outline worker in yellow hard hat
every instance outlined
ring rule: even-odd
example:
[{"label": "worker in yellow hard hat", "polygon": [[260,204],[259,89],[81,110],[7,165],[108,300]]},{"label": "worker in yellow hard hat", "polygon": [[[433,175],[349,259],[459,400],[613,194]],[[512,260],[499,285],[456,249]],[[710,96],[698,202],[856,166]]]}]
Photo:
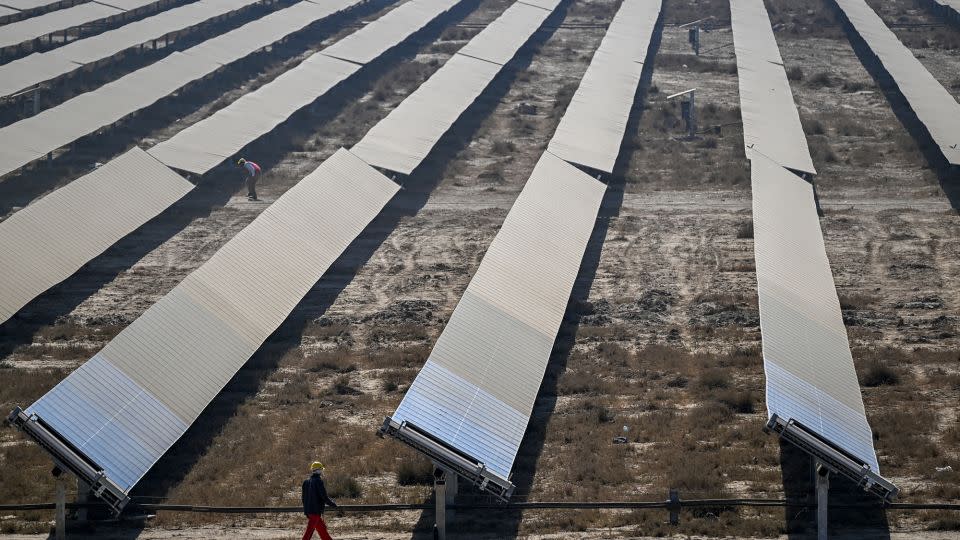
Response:
[{"label": "worker in yellow hard hat", "polygon": [[320,461],[315,461],[310,465],[311,476],[302,483],[302,496],[303,510],[308,519],[307,527],[302,540],[310,540],[315,530],[322,540],[332,540],[322,516],[326,505],[336,509],[336,503],[329,498],[323,478],[324,465]]}]

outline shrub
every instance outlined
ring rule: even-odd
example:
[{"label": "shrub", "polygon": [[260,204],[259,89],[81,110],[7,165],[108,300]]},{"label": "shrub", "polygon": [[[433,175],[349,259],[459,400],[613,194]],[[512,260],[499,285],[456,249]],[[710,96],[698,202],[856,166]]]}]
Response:
[{"label": "shrub", "polygon": [[699,378],[699,386],[703,388],[711,390],[728,388],[730,384],[729,376],[725,371],[718,369],[709,369],[701,374]]},{"label": "shrub", "polygon": [[740,391],[727,391],[721,393],[717,398],[719,402],[730,408],[733,412],[741,414],[750,414],[755,412],[754,403],[754,397],[752,393]]},{"label": "shrub", "polygon": [[343,498],[356,499],[361,497],[362,491],[360,484],[353,478],[348,476],[332,475],[326,482],[329,496],[332,498]]},{"label": "shrub", "polygon": [[808,82],[809,86],[816,88],[831,87],[834,85],[834,81],[829,72],[818,72],[812,76]]},{"label": "shrub", "polygon": [[738,239],[754,239],[754,224],[752,220],[747,222],[741,223],[738,227],[736,235]]},{"label": "shrub", "polygon": [[432,485],[433,481],[433,465],[427,460],[419,457],[405,459],[401,461],[396,472],[398,484],[403,486],[420,485]]},{"label": "shrub", "polygon": [[804,75],[802,70],[799,66],[794,66],[787,70],[787,76],[789,80],[794,81],[799,81],[803,79]]},{"label": "shrub", "polygon": [[900,381],[900,376],[894,369],[877,361],[875,361],[866,368],[862,374],[861,383],[863,386],[874,387],[885,385],[897,385]]},{"label": "shrub", "polygon": [[511,141],[504,141],[500,140],[495,142],[492,146],[492,150],[495,155],[502,155],[515,152],[517,149],[516,145]]}]

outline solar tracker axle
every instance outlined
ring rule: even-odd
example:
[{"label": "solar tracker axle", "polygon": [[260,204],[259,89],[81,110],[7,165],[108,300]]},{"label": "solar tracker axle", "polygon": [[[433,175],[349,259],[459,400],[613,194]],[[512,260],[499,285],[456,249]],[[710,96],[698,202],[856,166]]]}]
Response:
[{"label": "solar tracker axle", "polygon": [[509,480],[487,469],[482,462],[455,448],[408,421],[397,422],[387,416],[377,435],[392,437],[412,447],[427,456],[439,467],[453,472],[503,501],[508,501],[515,487]]},{"label": "solar tracker axle", "polygon": [[37,414],[28,414],[17,406],[8,416],[7,421],[33,439],[46,451],[50,454],[57,466],[63,470],[68,470],[90,486],[91,492],[107,504],[115,514],[119,514],[130,499],[119,486],[107,477],[103,468],[59,434],[54,428],[47,424]]},{"label": "solar tracker axle", "polygon": [[764,429],[768,432],[774,432],[814,458],[815,462],[825,467],[832,473],[843,475],[868,492],[880,498],[885,502],[891,502],[897,495],[899,491],[895,485],[871,469],[867,464],[832,444],[794,420],[782,418],[773,413]]}]

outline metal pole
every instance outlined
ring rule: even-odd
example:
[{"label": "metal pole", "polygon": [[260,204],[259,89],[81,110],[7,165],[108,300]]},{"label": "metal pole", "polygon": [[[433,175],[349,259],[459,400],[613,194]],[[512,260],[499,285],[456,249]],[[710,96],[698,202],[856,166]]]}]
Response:
[{"label": "metal pole", "polygon": [[672,525],[679,525],[679,512],[681,507],[678,489],[669,489],[669,523]]},{"label": "metal pole", "polygon": [[828,540],[828,509],[829,487],[829,478],[830,470],[822,463],[817,461],[815,466],[816,470],[817,515],[817,536],[818,540]]},{"label": "metal pole", "polygon": [[447,502],[446,491],[446,476],[444,471],[437,467],[434,472],[435,512],[435,523],[434,536],[435,540],[446,540],[446,506]]},{"label": "metal pole", "polygon": [[689,121],[688,128],[689,132],[688,134],[691,139],[696,137],[697,128],[695,102],[695,91],[690,91],[689,112]]},{"label": "metal pole", "polygon": [[53,474],[56,479],[56,499],[55,522],[55,540],[65,540],[66,516],[66,485],[63,473],[59,468],[55,468]]},{"label": "metal pole", "polygon": [[33,115],[37,115],[39,111],[39,85],[33,90]]}]

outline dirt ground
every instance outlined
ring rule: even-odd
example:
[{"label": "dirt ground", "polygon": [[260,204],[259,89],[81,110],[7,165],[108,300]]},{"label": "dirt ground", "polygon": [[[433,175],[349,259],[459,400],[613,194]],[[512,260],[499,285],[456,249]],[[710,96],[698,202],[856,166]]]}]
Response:
[{"label": "dirt ground", "polygon": [[[760,430],[766,419],[752,240],[749,166],[744,156],[728,3],[723,0],[665,0],[663,33],[648,85],[637,107],[578,281],[514,472],[518,500],[663,500],[672,486],[684,497],[802,497],[809,492],[806,461]],[[225,505],[296,505],[304,465],[317,458],[326,461],[334,497],[355,503],[429,501],[428,464],[400,444],[373,435],[417,373],[546,144],[616,9],[616,0],[575,0],[478,102],[413,176],[402,179],[404,189],[334,266],[176,446],[141,483],[134,496],[177,503]],[[901,487],[903,502],[960,502],[960,178],[938,177],[858,57],[833,13],[832,0],[767,0],[818,173],[815,180],[826,246],[840,296],[883,474]],[[461,11],[333,99],[323,100],[245,153],[267,167],[258,203],[245,200],[236,171],[224,166],[208,174],[193,193],[0,326],[0,410],[29,404],[93,354],[340,146],[352,145],[510,2],[482,0]],[[667,526],[663,512],[546,511],[459,516],[456,527],[470,538],[641,538],[646,536],[800,538],[812,528],[810,513],[724,508],[684,515],[679,528]],[[275,54],[204,99],[167,105],[108,134],[112,143],[87,142],[48,173],[45,190],[68,182],[72,171],[108,160],[126,144],[150,145],[201,119],[293,66],[305,55],[355,29],[349,28],[306,40],[305,47]],[[911,1],[871,2],[934,75],[960,99],[960,33]],[[299,519],[161,513],[137,533],[143,538],[293,538]],[[0,430],[0,503],[51,501],[50,462],[17,432]],[[837,513],[834,525],[854,538],[957,538],[960,514],[891,512]],[[432,514],[406,513],[332,519],[336,538],[403,538],[430,530]],[[49,512],[0,516],[0,532],[27,539],[49,527]],[[696,87],[701,137],[686,142],[678,105],[665,96]],[[698,59],[678,24],[713,15]],[[34,196],[28,176],[12,178]],[[837,481],[837,493],[853,491]],[[623,433],[628,444],[612,444]]]}]

